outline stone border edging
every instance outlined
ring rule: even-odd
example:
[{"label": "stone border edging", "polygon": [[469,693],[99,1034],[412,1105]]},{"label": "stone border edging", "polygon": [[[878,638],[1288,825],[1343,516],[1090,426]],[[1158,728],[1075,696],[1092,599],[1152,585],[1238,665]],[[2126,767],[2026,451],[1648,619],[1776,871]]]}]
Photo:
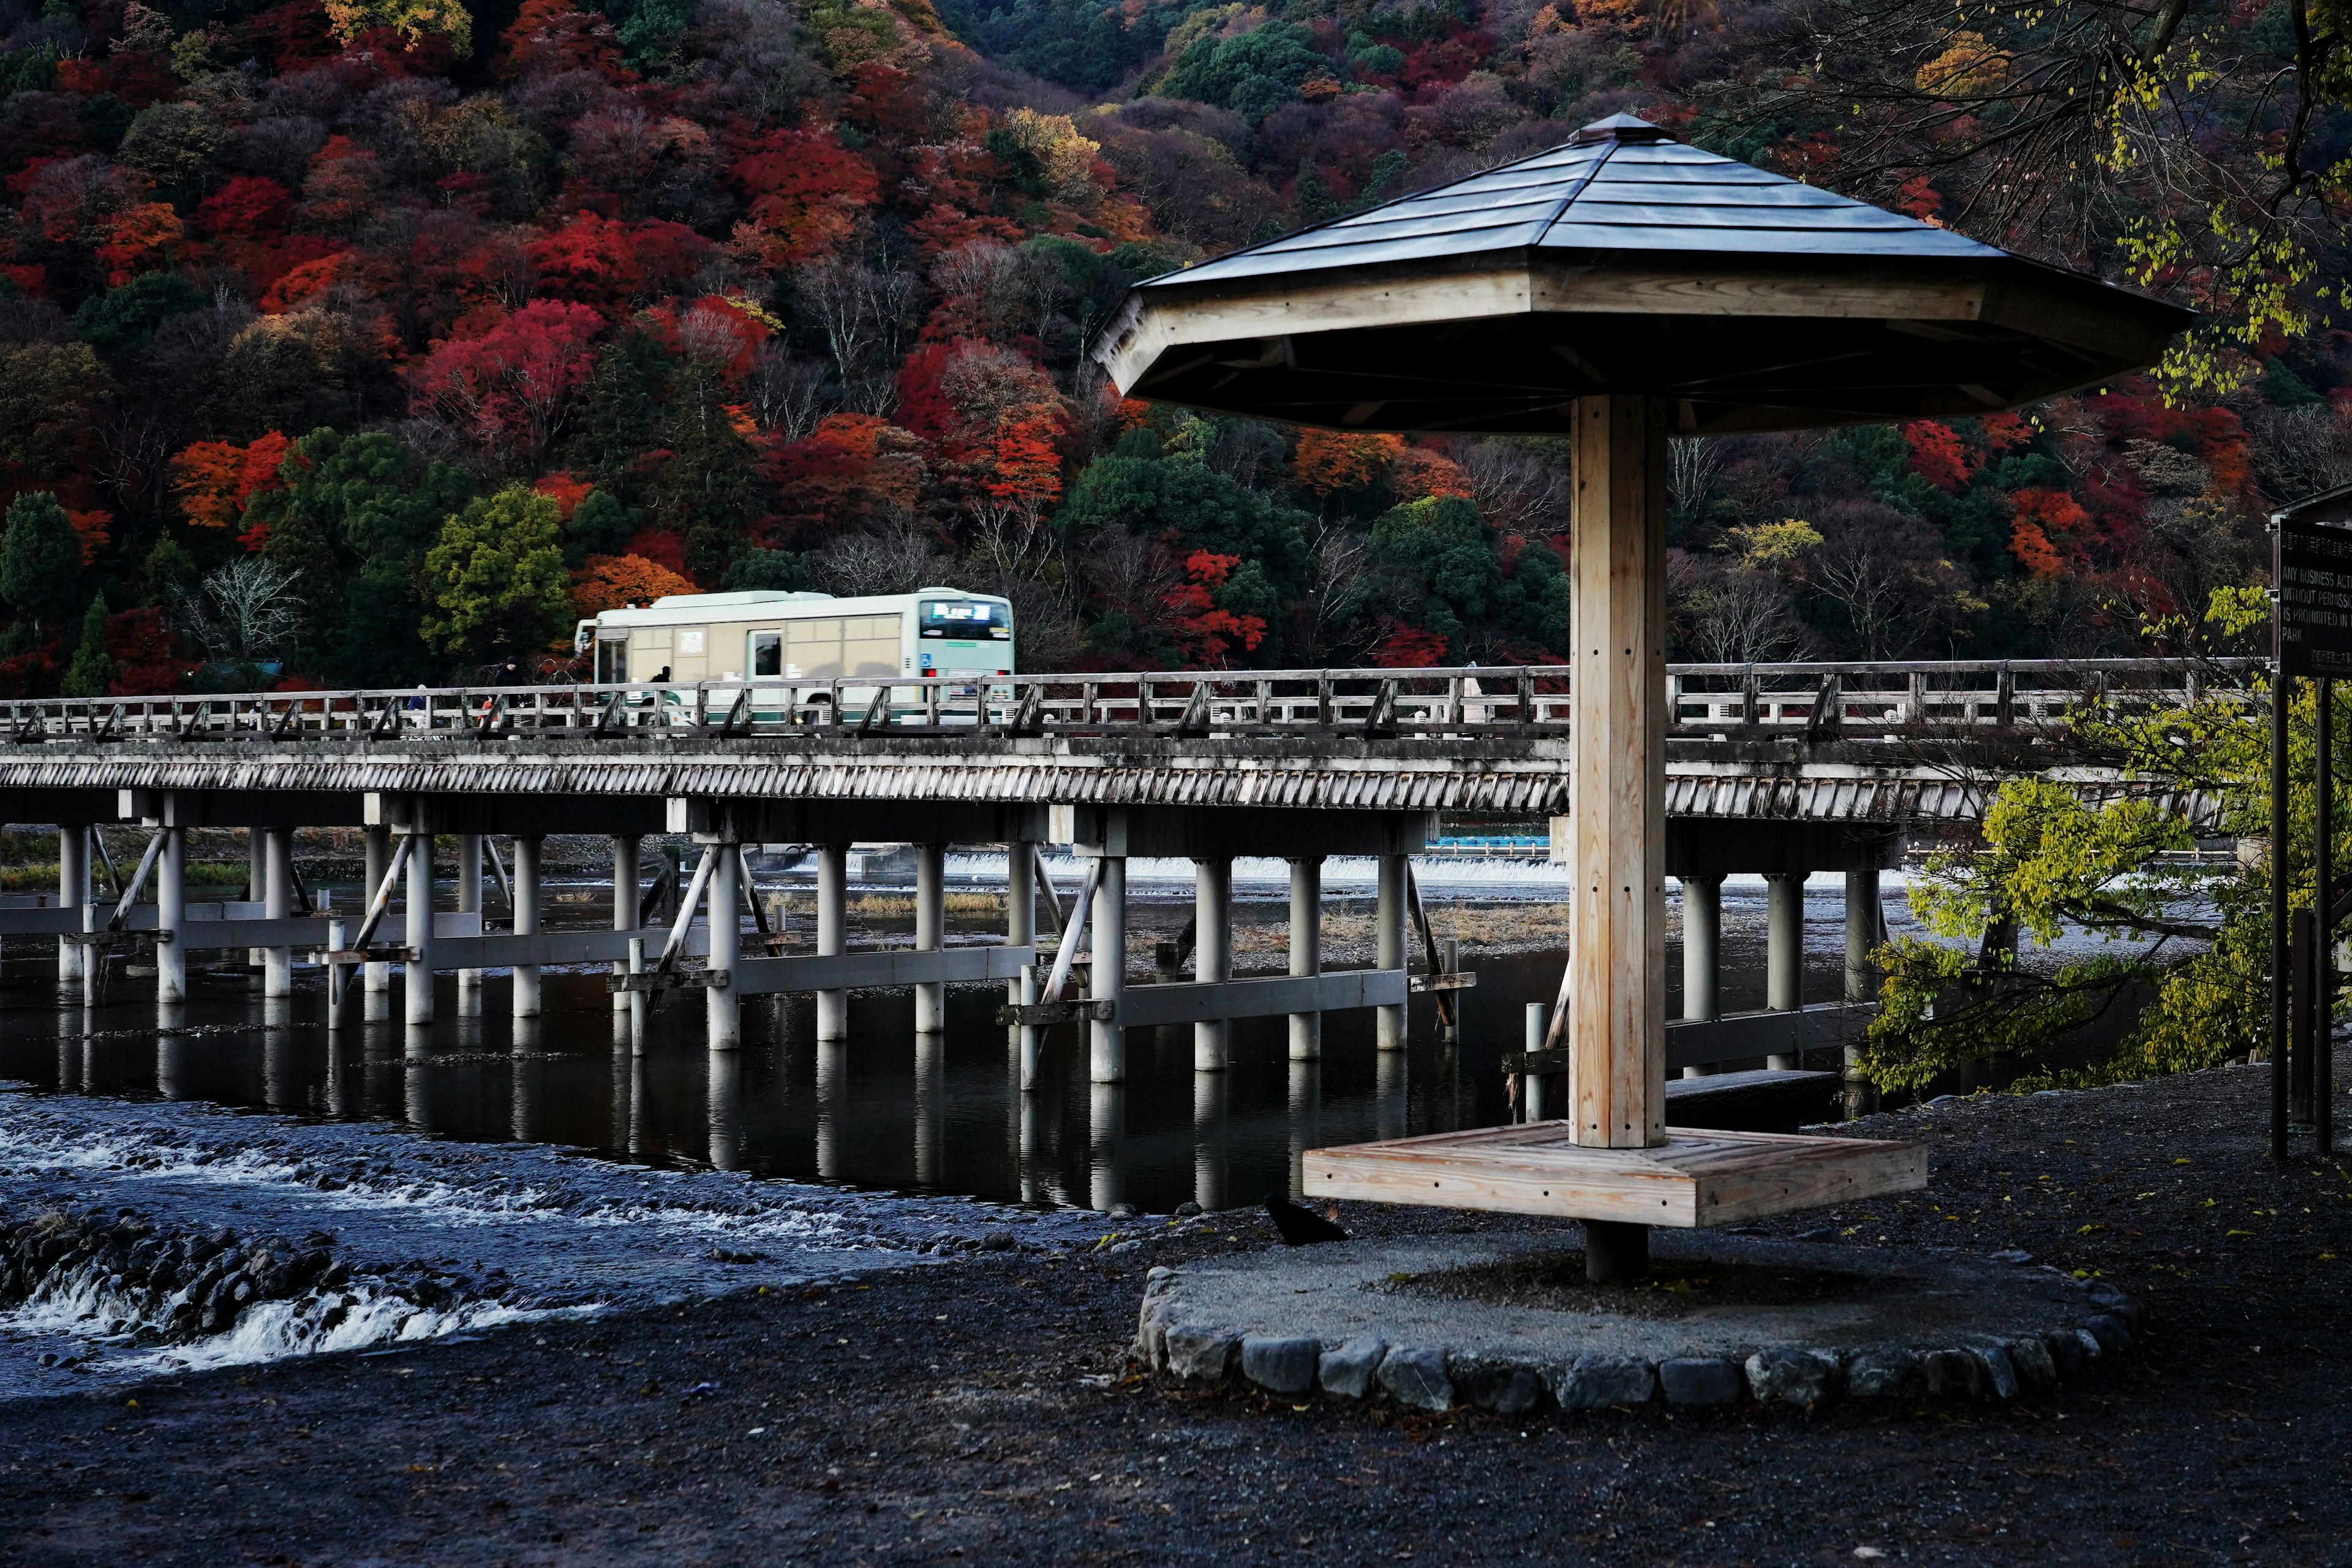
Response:
[{"label": "stone border edging", "polygon": [[1675,1408],[1731,1407],[1744,1398],[1810,1408],[1836,1398],[2008,1401],[2054,1392],[2108,1357],[2121,1356],[2135,1347],[2145,1316],[2140,1301],[2104,1280],[2071,1280],[2097,1309],[2065,1325],[2005,1339],[1986,1335],[1948,1348],[1919,1351],[1887,1344],[1834,1350],[1765,1345],[1745,1357],[1671,1357],[1654,1362],[1640,1357],[1589,1354],[1549,1366],[1484,1358],[1430,1344],[1390,1344],[1375,1335],[1338,1342],[1188,1326],[1166,1320],[1178,1271],[1160,1265],[1148,1274],[1134,1354],[1152,1373],[1194,1390],[1237,1384],[1285,1398],[1323,1394],[1352,1401],[1384,1396],[1402,1407],[1431,1413],[1469,1407],[1511,1417],[1551,1407],[1562,1412],[1638,1407],[1659,1398]]}]

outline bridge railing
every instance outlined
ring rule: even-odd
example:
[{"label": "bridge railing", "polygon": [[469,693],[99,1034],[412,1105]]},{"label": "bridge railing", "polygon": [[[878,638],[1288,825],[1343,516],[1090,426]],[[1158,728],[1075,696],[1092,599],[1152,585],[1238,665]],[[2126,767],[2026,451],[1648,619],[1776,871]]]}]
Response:
[{"label": "bridge railing", "polygon": [[[489,739],[528,734],[572,738],[940,732],[1025,735],[1329,733],[1391,736],[1566,735],[1571,712],[1566,666],[1027,675],[450,688],[12,700],[0,716],[11,741],[406,739],[430,735]],[[1876,734],[2051,727],[2096,705],[2184,706],[2206,696],[2242,696],[2253,661],[2079,660],[1671,665],[1666,677],[1672,731],[1684,735]]]}]

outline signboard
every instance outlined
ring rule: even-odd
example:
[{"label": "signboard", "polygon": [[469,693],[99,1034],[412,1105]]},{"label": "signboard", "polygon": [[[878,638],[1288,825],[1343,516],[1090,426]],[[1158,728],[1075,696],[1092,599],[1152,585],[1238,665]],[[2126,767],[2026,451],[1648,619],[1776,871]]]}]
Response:
[{"label": "signboard", "polygon": [[2273,533],[2277,652],[2282,673],[2291,677],[2352,677],[2352,526],[2319,522],[2308,517],[2289,513],[2277,516]]}]

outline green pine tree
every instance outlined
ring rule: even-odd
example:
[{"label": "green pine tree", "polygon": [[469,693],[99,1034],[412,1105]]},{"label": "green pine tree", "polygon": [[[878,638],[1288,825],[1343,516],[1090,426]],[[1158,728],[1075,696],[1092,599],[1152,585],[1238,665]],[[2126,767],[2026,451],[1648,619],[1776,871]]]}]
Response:
[{"label": "green pine tree", "polygon": [[66,697],[86,698],[106,695],[120,671],[107,647],[109,607],[102,593],[96,595],[83,616],[80,640],[59,689]]},{"label": "green pine tree", "polygon": [[0,597],[22,616],[38,626],[60,622],[71,614],[80,576],[80,546],[67,513],[52,493],[37,490],[17,496],[7,507],[5,533],[0,533]]},{"label": "green pine tree", "polygon": [[1341,209],[1325,179],[1311,160],[1301,159],[1294,188],[1292,216],[1295,226],[1303,227],[1325,222],[1340,215]]}]

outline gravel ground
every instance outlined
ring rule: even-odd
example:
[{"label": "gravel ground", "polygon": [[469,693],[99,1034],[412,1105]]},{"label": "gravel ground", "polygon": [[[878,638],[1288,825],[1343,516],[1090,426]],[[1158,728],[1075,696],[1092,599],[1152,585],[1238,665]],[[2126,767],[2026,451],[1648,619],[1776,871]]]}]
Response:
[{"label": "gravel ground", "polygon": [[[1324,1401],[1298,1410],[1242,1394],[1181,1397],[1132,1379],[1124,1360],[1145,1268],[1160,1258],[1269,1245],[1263,1221],[1244,1213],[1076,1261],[1015,1256],[505,1332],[398,1353],[318,1358],[0,1406],[0,1552],[16,1563],[2352,1563],[2352,1507],[2339,1483],[2352,1433],[2346,1293],[2352,1260],[2352,1180],[2337,1162],[2275,1173],[2260,1159],[2263,1074],[2227,1069],[2141,1088],[1947,1103],[1857,1126],[1929,1141],[1935,1184],[1916,1201],[1792,1217],[1779,1227],[1874,1245],[2011,1247],[2108,1278],[2149,1303],[2147,1354],[2044,1404],[1947,1410],[1852,1405],[1669,1416],[1663,1409],[1520,1423],[1468,1415],[1413,1419]],[[1352,1210],[1343,1219],[1374,1234],[1485,1223],[1443,1213]]]}]

